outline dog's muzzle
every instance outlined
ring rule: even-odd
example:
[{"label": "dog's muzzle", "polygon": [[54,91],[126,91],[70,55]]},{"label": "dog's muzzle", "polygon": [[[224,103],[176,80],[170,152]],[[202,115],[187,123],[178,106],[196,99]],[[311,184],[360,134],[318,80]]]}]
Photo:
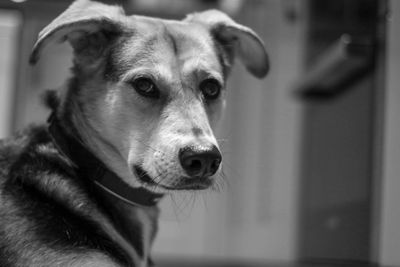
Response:
[{"label": "dog's muzzle", "polygon": [[[182,170],[180,174],[173,178],[168,176],[167,174],[163,180],[163,174],[161,169],[160,177],[151,177],[144,169],[139,166],[134,167],[135,172],[139,180],[144,183],[153,186],[157,186],[165,189],[174,190],[200,190],[209,188],[213,183],[216,178],[212,177],[216,174],[220,166],[222,159],[219,149],[214,145],[209,146],[201,145],[196,146],[192,145],[181,148],[178,153],[178,162],[177,162]],[[164,171],[168,172],[168,170],[164,170]]]}]

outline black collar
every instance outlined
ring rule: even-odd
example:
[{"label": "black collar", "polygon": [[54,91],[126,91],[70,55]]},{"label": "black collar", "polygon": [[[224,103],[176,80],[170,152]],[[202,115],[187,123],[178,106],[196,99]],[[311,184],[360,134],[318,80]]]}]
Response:
[{"label": "black collar", "polygon": [[134,206],[147,207],[156,205],[162,197],[163,194],[154,193],[142,187],[136,188],[131,187],[120,178],[113,172],[106,167],[102,162],[77,140],[64,130],[58,121],[54,113],[52,113],[48,120],[48,131],[55,145],[59,151],[67,157],[74,166],[79,174],[89,179],[100,189]]}]

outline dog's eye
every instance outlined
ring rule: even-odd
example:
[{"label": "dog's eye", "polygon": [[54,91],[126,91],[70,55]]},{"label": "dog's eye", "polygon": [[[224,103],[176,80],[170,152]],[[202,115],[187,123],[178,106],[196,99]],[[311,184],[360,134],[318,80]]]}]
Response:
[{"label": "dog's eye", "polygon": [[216,99],[220,95],[221,89],[221,85],[217,80],[213,79],[205,79],[200,85],[200,89],[202,92],[205,99],[210,100]]},{"label": "dog's eye", "polygon": [[158,98],[160,93],[158,89],[152,80],[148,78],[140,77],[142,78],[137,78],[137,79],[133,81],[132,85],[138,94],[139,94],[146,97],[154,98]]}]

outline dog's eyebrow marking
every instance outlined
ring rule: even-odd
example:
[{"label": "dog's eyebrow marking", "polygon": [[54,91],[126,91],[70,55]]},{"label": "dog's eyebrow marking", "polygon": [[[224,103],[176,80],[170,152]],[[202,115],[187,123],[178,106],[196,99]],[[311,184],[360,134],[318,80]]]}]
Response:
[{"label": "dog's eyebrow marking", "polygon": [[[139,65],[148,64],[149,59],[154,50],[153,47],[157,40],[157,36],[152,36],[148,37],[145,41],[139,43],[137,39],[131,34],[121,38],[118,42],[118,47],[123,47],[120,49],[112,48],[108,56],[106,65],[104,73],[105,78],[113,81],[117,81],[123,77],[134,65]],[[140,53],[136,52],[140,50]]]},{"label": "dog's eyebrow marking", "polygon": [[202,77],[203,79],[208,78],[213,78],[217,80],[221,85],[225,84],[224,76],[223,75],[218,69],[222,67],[218,63],[214,64],[210,62],[206,62],[199,57],[198,57],[191,60],[186,61],[183,67],[184,72],[187,73],[195,73],[198,77]]},{"label": "dog's eyebrow marking", "polygon": [[124,81],[128,82],[135,78],[136,77],[145,76],[149,76],[149,78],[152,78],[157,81],[167,83],[172,80],[172,74],[169,70],[168,68],[158,65],[159,66],[156,65],[152,66],[139,68],[129,71],[122,77],[122,81]]},{"label": "dog's eyebrow marking", "polygon": [[234,63],[229,60],[230,56],[229,53],[234,53],[233,49],[235,49],[233,47],[226,44],[221,44],[217,42],[214,39],[214,48],[216,53],[218,57],[219,62],[222,68],[223,72],[224,79],[226,79],[229,74],[229,71],[232,67],[232,63]]},{"label": "dog's eyebrow marking", "polygon": [[175,38],[168,28],[166,24],[165,26],[165,23],[162,23],[164,32],[163,37],[164,35],[165,40],[169,42],[171,45],[173,51],[176,56],[178,53],[178,45],[175,39]]}]

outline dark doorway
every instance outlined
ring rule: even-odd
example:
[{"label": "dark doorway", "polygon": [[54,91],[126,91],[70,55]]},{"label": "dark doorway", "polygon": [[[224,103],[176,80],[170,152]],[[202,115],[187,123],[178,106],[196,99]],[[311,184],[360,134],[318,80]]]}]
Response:
[{"label": "dark doorway", "polygon": [[370,262],[374,261],[374,227],[373,222],[375,202],[374,186],[376,182],[376,127],[379,114],[380,96],[384,84],[380,87],[381,49],[384,41],[381,30],[382,16],[385,1],[371,0],[329,0],[325,1],[309,0],[310,10],[308,20],[307,49],[306,61],[309,72],[313,72],[315,77],[301,88],[300,93],[305,104],[302,157],[302,169],[300,201],[299,255],[301,260],[344,261],[357,261]]}]

